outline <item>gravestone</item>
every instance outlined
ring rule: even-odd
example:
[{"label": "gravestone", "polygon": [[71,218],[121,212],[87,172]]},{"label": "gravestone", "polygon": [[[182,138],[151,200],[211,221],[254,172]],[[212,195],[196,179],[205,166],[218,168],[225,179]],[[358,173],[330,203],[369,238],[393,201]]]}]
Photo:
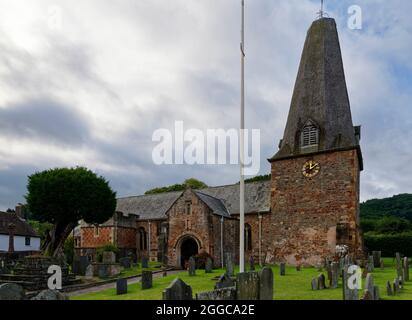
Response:
[{"label": "gravestone", "polygon": [[407,257],[404,257],[403,262],[403,279],[406,283],[406,281],[410,281],[409,265],[409,261]]},{"label": "gravestone", "polygon": [[339,275],[340,274],[339,269],[339,265],[337,262],[333,262],[331,265],[331,274],[330,285],[332,289],[336,289],[338,287]]},{"label": "gravestone", "polygon": [[301,265],[296,265],[296,271],[299,271],[297,272],[301,271]]},{"label": "gravestone", "polygon": [[104,251],[102,257],[102,262],[105,264],[112,264],[116,263],[116,256],[114,252],[108,251]]},{"label": "gravestone", "polygon": [[362,300],[374,300],[372,295],[370,291],[369,290],[365,290],[363,295],[361,299]]},{"label": "gravestone", "polygon": [[380,291],[378,286],[374,286],[374,292],[373,297],[374,295],[374,300],[380,300]]},{"label": "gravestone", "polygon": [[259,300],[259,293],[260,289],[259,282],[259,276],[257,272],[245,272],[243,273],[238,273],[236,276],[236,295],[238,300]]},{"label": "gravestone", "polygon": [[373,262],[368,262],[366,266],[366,268],[365,268],[367,273],[371,273],[374,272]]},{"label": "gravestone", "polygon": [[87,256],[78,256],[80,257],[76,257],[73,262],[73,272],[74,274],[84,276],[86,271],[87,266],[90,264],[89,260]]},{"label": "gravestone", "polygon": [[373,256],[369,256],[368,261],[368,272],[370,273],[374,272],[374,258]]},{"label": "gravestone", "polygon": [[320,274],[317,279],[318,279],[318,286],[319,290],[321,290],[326,289],[325,278],[324,274]]},{"label": "gravestone", "polygon": [[141,286],[143,290],[152,288],[152,277],[153,279],[152,271],[142,271],[141,282]]},{"label": "gravestone", "polygon": [[12,283],[6,283],[0,285],[0,301],[3,300],[24,300],[25,296],[25,292],[22,286]]},{"label": "gravestone", "polygon": [[399,277],[403,276],[402,264],[400,254],[398,251],[395,256],[396,261],[396,265],[397,275]]},{"label": "gravestone", "polygon": [[368,291],[371,296],[371,300],[375,300],[374,293],[374,284],[373,275],[369,273],[368,273],[366,278],[365,285],[365,291]]},{"label": "gravestone", "polygon": [[255,266],[254,257],[252,256],[251,255],[249,259],[250,271],[255,271]]},{"label": "gravestone", "polygon": [[374,267],[376,268],[380,267],[381,259],[381,251],[373,251],[372,254]]},{"label": "gravestone", "polygon": [[235,286],[235,281],[230,277],[226,274],[223,274],[223,275],[219,277],[219,279],[216,284],[215,287],[215,289],[220,289],[224,288],[231,287]]},{"label": "gravestone", "polygon": [[195,276],[196,274],[196,263],[194,258],[192,257],[190,257],[189,260],[188,270],[189,276]]},{"label": "gravestone", "polygon": [[196,294],[196,299],[199,300],[236,300],[236,288],[234,287],[230,287],[228,288],[216,289],[212,291],[206,292],[204,292]]},{"label": "gravestone", "polygon": [[118,279],[116,282],[116,294],[119,295],[127,294],[128,290],[127,279]]},{"label": "gravestone", "polygon": [[226,260],[225,258],[226,266],[226,273],[229,275],[227,276],[233,277],[234,275],[234,268],[233,264],[232,257],[231,253],[227,253],[225,254]]},{"label": "gravestone", "polygon": [[144,255],[141,259],[142,269],[149,268],[149,262],[147,257],[145,256]]},{"label": "gravestone", "polygon": [[347,265],[344,268],[343,272],[342,270],[342,280],[343,296],[343,300],[359,300],[358,289],[355,288],[351,288],[349,285],[349,277],[353,275],[348,273],[349,265]]},{"label": "gravestone", "polygon": [[390,281],[387,281],[386,287],[387,293],[388,296],[392,296],[393,294],[392,286],[391,285]]},{"label": "gravestone", "polygon": [[164,268],[162,276],[165,277],[167,277],[168,273],[167,275],[167,270],[165,269]]},{"label": "gravestone", "polygon": [[280,274],[281,276],[285,276],[286,270],[286,264],[282,262],[281,264],[280,262]]},{"label": "gravestone", "polygon": [[131,259],[128,257],[124,257],[119,259],[119,262],[122,267],[126,269],[130,269],[131,267]]},{"label": "gravestone", "polygon": [[98,277],[100,278],[104,278],[102,279],[109,277],[110,273],[109,272],[109,265],[102,264],[97,266],[98,270]]},{"label": "gravestone", "polygon": [[213,263],[211,258],[209,256],[206,261],[205,268],[205,273],[212,273],[213,269]]},{"label": "gravestone", "polygon": [[86,269],[85,276],[85,277],[89,279],[94,277],[94,268],[92,264],[89,264]]},{"label": "gravestone", "polygon": [[311,289],[314,290],[319,290],[318,284],[318,280],[317,278],[313,278],[311,282]]},{"label": "gravestone", "polygon": [[163,292],[163,300],[191,300],[193,299],[192,292],[192,288],[180,279],[176,278]]},{"label": "gravestone", "polygon": [[399,280],[397,277],[393,282],[393,294],[395,295],[400,293],[400,287]]},{"label": "gravestone", "polygon": [[383,270],[384,270],[384,261],[382,258],[380,261],[380,269]]},{"label": "gravestone", "polygon": [[56,290],[52,290],[48,289],[42,291],[34,297],[29,300],[46,300],[51,301],[56,300],[54,301],[61,300],[69,300],[69,298],[64,294]]},{"label": "gravestone", "polygon": [[260,270],[259,275],[259,299],[262,300],[273,300],[273,292],[274,278],[272,269],[268,267],[265,267]]}]

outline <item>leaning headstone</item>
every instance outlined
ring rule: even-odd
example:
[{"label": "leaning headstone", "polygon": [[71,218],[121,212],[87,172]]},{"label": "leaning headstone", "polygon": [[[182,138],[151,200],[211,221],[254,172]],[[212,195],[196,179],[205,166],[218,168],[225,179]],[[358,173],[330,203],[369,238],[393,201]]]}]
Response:
[{"label": "leaning headstone", "polygon": [[176,278],[163,292],[163,300],[191,300],[193,299],[192,292],[192,288],[180,279]]},{"label": "leaning headstone", "polygon": [[410,281],[409,263],[409,261],[407,257],[404,257],[403,262],[403,279],[406,283],[406,281]]},{"label": "leaning headstone", "polygon": [[384,270],[385,265],[384,267],[384,261],[382,258],[380,261],[380,269],[383,270]]},{"label": "leaning headstone", "polygon": [[333,262],[331,265],[331,273],[330,286],[332,289],[336,289],[338,287],[339,275],[339,265],[337,262]]},{"label": "leaning headstone", "polygon": [[126,269],[130,269],[131,267],[131,259],[128,257],[124,257],[119,259],[119,263],[122,267]]},{"label": "leaning headstone", "polygon": [[196,299],[199,300],[236,300],[236,288],[234,287],[230,287],[228,288],[216,289],[212,291],[206,292],[204,292],[196,294]]},{"label": "leaning headstone", "polygon": [[368,291],[371,296],[371,300],[375,300],[374,293],[374,284],[373,275],[369,273],[368,273],[366,278],[365,285],[365,291]]},{"label": "leaning headstone", "polygon": [[286,270],[286,265],[283,261],[281,264],[280,262],[280,274],[281,276],[285,276]]},{"label": "leaning headstone", "polygon": [[311,282],[311,289],[314,290],[319,290],[318,284],[318,280],[317,278],[313,278]]},{"label": "leaning headstone", "polygon": [[206,261],[205,268],[205,273],[212,273],[213,271],[213,263],[211,258],[209,256]]},{"label": "leaning headstone", "polygon": [[94,268],[92,264],[89,264],[86,269],[85,276],[85,277],[89,279],[94,277]]},{"label": "leaning headstone", "polygon": [[372,254],[374,267],[376,268],[380,267],[381,259],[381,251],[373,251]]},{"label": "leaning headstone", "polygon": [[141,282],[141,286],[143,290],[152,288],[152,280],[153,274],[152,276],[152,271],[142,271]]},{"label": "leaning headstone", "polygon": [[249,259],[250,271],[255,271],[255,266],[254,257],[252,256],[251,255]]},{"label": "leaning headstone", "polygon": [[321,290],[326,289],[326,285],[325,281],[326,282],[324,274],[320,274],[317,279],[318,279],[318,286],[319,290]]},{"label": "leaning headstone", "polygon": [[119,295],[127,294],[128,290],[127,279],[118,279],[116,282],[116,294]]},{"label": "leaning headstone", "polygon": [[236,276],[236,295],[238,300],[259,300],[259,293],[260,289],[259,282],[259,276],[257,272],[245,272],[243,273],[238,273]]},{"label": "leaning headstone", "polygon": [[142,269],[149,268],[148,258],[145,256],[144,255],[141,259]]},{"label": "leaning headstone", "polygon": [[7,283],[0,285],[0,300],[24,300],[25,296],[25,292],[22,286],[12,283]]},{"label": "leaning headstone", "polygon": [[231,287],[235,286],[235,281],[230,277],[226,274],[223,274],[223,275],[219,277],[219,279],[216,284],[215,287],[215,289],[220,289],[224,288]]},{"label": "leaning headstone", "polygon": [[259,294],[259,299],[262,300],[273,300],[273,290],[274,280],[273,273],[272,269],[268,267],[265,267],[260,270],[259,275],[259,287],[260,285]]},{"label": "leaning headstone", "polygon": [[116,256],[114,252],[109,251],[105,251],[104,253],[103,251],[102,261],[103,263],[108,264],[112,264],[116,263]]},{"label": "leaning headstone", "polygon": [[189,260],[188,270],[189,276],[195,276],[196,274],[196,263],[194,258],[192,257],[190,257]]},{"label": "leaning headstone", "polygon": [[34,297],[29,300],[50,300],[48,301],[55,300],[69,300],[69,298],[64,294],[56,290],[52,290],[48,289],[49,290],[44,290],[42,291]]},{"label": "leaning headstone", "polygon": [[358,291],[358,289],[356,288],[351,288],[349,284],[349,279],[352,274],[349,274],[348,271],[349,267],[347,264],[344,268],[344,270],[342,272],[342,280],[343,296],[343,300],[359,300]]},{"label": "leaning headstone", "polygon": [[392,286],[391,285],[390,281],[387,281],[386,287],[387,293],[388,296],[392,296],[393,294]]},{"label": "leaning headstone", "polygon": [[232,257],[231,253],[227,252],[229,253],[226,253],[226,260],[225,258],[226,265],[226,272],[230,277],[234,276],[234,268],[233,264]]}]

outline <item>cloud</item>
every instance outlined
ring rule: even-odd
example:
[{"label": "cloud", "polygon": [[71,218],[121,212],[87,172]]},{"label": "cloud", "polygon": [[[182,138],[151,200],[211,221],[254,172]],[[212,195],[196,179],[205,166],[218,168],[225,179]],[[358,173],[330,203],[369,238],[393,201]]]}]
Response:
[{"label": "cloud", "polygon": [[[15,206],[25,192],[26,177],[34,171],[59,166],[86,166],[107,177],[119,196],[143,193],[148,188],[181,182],[188,177],[197,177],[212,185],[225,184],[238,181],[238,168],[234,166],[155,166],[151,159],[153,131],[159,128],[173,129],[175,120],[183,120],[186,128],[236,128],[239,123],[240,68],[239,31],[240,4],[238,0],[113,1],[107,0],[94,0],[72,3],[62,0],[39,0],[33,3],[22,0],[0,0],[0,180],[0,209]],[[362,147],[366,167],[361,177],[362,199],[412,191],[411,170],[408,164],[412,154],[408,144],[412,137],[411,113],[412,65],[409,54],[412,50],[412,23],[409,16],[412,4],[404,0],[382,1],[358,0],[363,12],[364,29],[351,31],[347,26],[349,0],[326,3],[326,11],[337,20],[354,123],[362,125]],[[277,1],[246,1],[246,127],[261,129],[261,173],[270,172],[266,159],[275,153],[284,129],[306,32],[319,9],[319,1],[303,0]],[[58,21],[57,28],[49,23]]]}]

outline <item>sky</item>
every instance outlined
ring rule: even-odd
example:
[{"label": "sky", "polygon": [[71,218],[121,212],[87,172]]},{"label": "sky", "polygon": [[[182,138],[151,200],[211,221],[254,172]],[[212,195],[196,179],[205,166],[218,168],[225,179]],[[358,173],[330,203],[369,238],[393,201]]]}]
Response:
[{"label": "sky", "polygon": [[[239,182],[239,168],[235,165],[154,165],[151,153],[156,143],[152,141],[152,133],[161,127],[173,130],[175,121],[184,120],[185,129],[234,128],[239,127],[240,79],[240,0],[86,0],[82,1],[38,0],[0,0],[0,210],[12,208],[19,202],[24,202],[28,175],[48,168],[84,166],[107,178],[119,197],[140,194],[150,188],[179,183],[190,177],[197,178],[212,186]],[[361,200],[412,192],[412,149],[409,145],[412,139],[412,36],[412,1],[326,0],[325,11],[337,21],[354,125],[362,125],[362,147],[365,169],[361,175]],[[261,129],[261,159],[260,174],[269,174],[270,166],[266,159],[273,155],[283,134],[306,32],[312,21],[316,19],[320,1],[302,0],[246,0],[246,127]],[[348,8],[355,4],[362,8],[362,28],[354,31],[348,27]]]}]

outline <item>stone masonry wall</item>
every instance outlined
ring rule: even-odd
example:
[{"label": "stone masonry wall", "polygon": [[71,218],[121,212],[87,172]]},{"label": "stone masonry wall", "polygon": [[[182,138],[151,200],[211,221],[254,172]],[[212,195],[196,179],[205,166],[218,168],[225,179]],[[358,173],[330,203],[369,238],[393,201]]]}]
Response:
[{"label": "stone masonry wall", "polygon": [[[272,256],[274,261],[285,261],[291,264],[315,264],[321,262],[324,257],[334,255],[337,240],[337,224],[347,226],[348,235],[344,242],[352,247],[352,252],[359,256],[362,252],[359,230],[359,167],[357,149],[319,154],[313,156],[301,157],[276,161],[272,163],[271,210],[270,221],[263,223],[264,243],[268,244],[266,255]],[[321,169],[318,175],[312,178],[305,178],[302,173],[302,167],[307,160],[313,160],[320,163]]]}]

